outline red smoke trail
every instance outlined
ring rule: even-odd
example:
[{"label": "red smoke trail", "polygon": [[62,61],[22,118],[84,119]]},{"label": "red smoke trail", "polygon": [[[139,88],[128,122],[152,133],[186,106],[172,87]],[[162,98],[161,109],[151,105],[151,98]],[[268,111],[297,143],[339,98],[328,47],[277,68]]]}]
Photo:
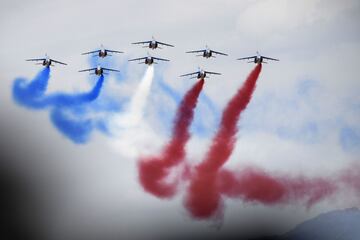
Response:
[{"label": "red smoke trail", "polygon": [[176,182],[170,183],[166,183],[166,178],[169,174],[170,168],[180,163],[185,158],[185,146],[190,137],[189,128],[194,116],[194,110],[196,106],[198,98],[204,84],[204,80],[201,79],[188,91],[182,100],[178,108],[174,122],[171,141],[164,147],[161,155],[156,157],[149,157],[140,159],[138,166],[139,168],[139,178],[142,185],[146,191],[155,195],[158,197],[163,198],[170,197],[174,195],[176,191]]},{"label": "red smoke trail", "polygon": [[306,204],[309,207],[335,192],[337,187],[335,179],[322,178],[318,177],[314,178],[299,177],[277,176],[271,175],[259,169],[253,168],[246,168],[239,172],[232,172],[228,170],[221,170],[218,175],[217,181],[219,191],[229,197],[234,198],[240,198],[246,201],[256,202],[268,205],[283,203],[287,203],[291,201],[299,201]]},{"label": "red smoke trail", "polygon": [[219,129],[212,141],[210,148],[205,157],[204,161],[197,166],[191,180],[185,204],[193,216],[199,218],[207,218],[213,216],[216,211],[219,207],[220,201],[220,193],[217,184],[217,177],[218,171],[221,167],[228,159],[233,151],[236,139],[237,125],[241,112],[245,109],[249,102],[256,85],[256,82],[261,71],[262,65],[258,63],[250,74],[243,85],[236,94],[230,101],[223,112]]}]

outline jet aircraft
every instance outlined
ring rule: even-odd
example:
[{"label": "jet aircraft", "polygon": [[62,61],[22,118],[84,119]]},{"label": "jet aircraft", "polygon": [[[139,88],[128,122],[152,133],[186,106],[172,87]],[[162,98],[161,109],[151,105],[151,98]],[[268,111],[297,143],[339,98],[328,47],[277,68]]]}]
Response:
[{"label": "jet aircraft", "polygon": [[100,49],[88,52],[82,53],[82,55],[95,54],[93,55],[94,57],[97,56],[103,58],[107,56],[112,56],[112,55],[108,53],[123,53],[123,52],[115,50],[105,49],[103,45],[102,46],[101,44]]},{"label": "jet aircraft", "polygon": [[141,44],[145,45],[144,48],[149,48],[153,50],[157,48],[161,49],[160,45],[171,47],[173,47],[175,46],[167,43],[166,43],[158,41],[153,37],[152,36],[152,40],[146,41],[135,42],[131,44]]},{"label": "jet aircraft", "polygon": [[278,59],[267,57],[260,55],[258,51],[255,53],[258,55],[253,56],[245,57],[237,59],[238,60],[251,60],[247,62],[250,63],[256,63],[254,64],[261,63],[268,63],[263,60],[267,60],[278,61],[280,60]]},{"label": "jet aircraft", "polygon": [[200,68],[199,67],[198,71],[182,75],[179,77],[192,76],[191,78],[195,78],[202,79],[210,77],[207,75],[221,75],[221,73],[206,71]]},{"label": "jet aircraft", "polygon": [[25,60],[28,61],[34,61],[38,62],[35,64],[40,65],[42,65],[47,67],[54,66],[53,62],[54,63],[59,63],[57,64],[67,65],[67,64],[50,58],[46,53],[44,58],[27,59]]},{"label": "jet aircraft", "polygon": [[171,60],[160,58],[154,57],[148,54],[148,56],[146,57],[137,58],[128,60],[129,61],[140,61],[144,60],[145,61],[138,63],[141,64],[145,64],[149,65],[156,64],[158,63],[154,61],[156,60],[161,61],[169,61]]},{"label": "jet aircraft", "polygon": [[101,76],[105,74],[109,74],[108,73],[104,71],[106,71],[121,72],[118,70],[106,68],[99,66],[95,67],[97,68],[93,68],[81,70],[78,72],[93,72],[89,74],[91,74],[98,75],[96,76]]},{"label": "jet aircraft", "polygon": [[206,58],[210,58],[211,57],[215,58],[216,57],[212,54],[224,55],[222,56],[228,56],[227,54],[220,52],[212,50],[206,45],[205,49],[200,50],[196,50],[185,52],[188,53],[199,53],[201,54],[195,56],[201,56]]}]

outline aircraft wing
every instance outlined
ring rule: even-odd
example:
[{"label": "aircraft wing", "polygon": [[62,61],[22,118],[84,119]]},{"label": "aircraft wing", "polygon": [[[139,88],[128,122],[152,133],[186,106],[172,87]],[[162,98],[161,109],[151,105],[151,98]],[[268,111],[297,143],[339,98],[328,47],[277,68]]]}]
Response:
[{"label": "aircraft wing", "polygon": [[279,61],[279,59],[276,59],[268,57],[263,56],[261,56],[265,59],[276,61]]},{"label": "aircraft wing", "polygon": [[239,58],[236,60],[247,60],[252,59],[257,57],[255,56],[252,56],[248,57]]},{"label": "aircraft wing", "polygon": [[66,65],[68,64],[55,60],[51,59],[50,60],[52,61],[59,64]]},{"label": "aircraft wing", "polygon": [[190,76],[196,74],[200,73],[198,72],[192,72],[194,73],[183,74],[185,75],[180,75],[180,77]]},{"label": "aircraft wing", "polygon": [[84,55],[91,54],[100,52],[100,50],[96,50],[92,51],[83,53],[81,54]]},{"label": "aircraft wing", "polygon": [[205,71],[206,74],[221,75],[221,73],[213,72]]},{"label": "aircraft wing", "polygon": [[198,53],[206,51],[204,50],[195,50],[186,52],[187,53]]},{"label": "aircraft wing", "polygon": [[43,61],[47,59],[44,58],[39,58],[35,59],[26,59],[26,61]]},{"label": "aircraft wing", "polygon": [[123,53],[125,52],[114,50],[104,49],[108,52],[115,53]]},{"label": "aircraft wing", "polygon": [[140,42],[135,42],[131,44],[147,44],[151,42],[152,41],[142,41]]},{"label": "aircraft wing", "polygon": [[155,57],[152,58],[157,60],[164,61],[169,61],[171,60],[159,58]]},{"label": "aircraft wing", "polygon": [[163,45],[171,47],[174,47],[174,45],[169,44],[157,41],[157,43]]},{"label": "aircraft wing", "polygon": [[121,71],[113,69],[105,68],[101,68],[104,70],[116,72],[120,72]]},{"label": "aircraft wing", "polygon": [[92,71],[96,70],[96,68],[90,68],[92,69],[87,69],[81,70],[78,72],[83,72]]},{"label": "aircraft wing", "polygon": [[146,57],[141,57],[143,58],[138,58],[127,60],[130,61],[134,61],[146,59]]},{"label": "aircraft wing", "polygon": [[211,50],[213,53],[221,55],[227,56],[229,55],[221,52]]}]

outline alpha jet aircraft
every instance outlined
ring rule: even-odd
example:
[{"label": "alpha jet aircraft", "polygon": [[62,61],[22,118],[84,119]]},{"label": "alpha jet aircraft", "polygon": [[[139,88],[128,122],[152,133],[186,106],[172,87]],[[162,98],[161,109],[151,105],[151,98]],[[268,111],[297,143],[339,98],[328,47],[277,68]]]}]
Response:
[{"label": "alpha jet aircraft", "polygon": [[202,53],[200,54],[195,56],[201,56],[207,58],[214,57],[214,58],[216,57],[212,55],[215,54],[221,55],[225,56],[229,56],[227,54],[220,52],[212,50],[206,45],[205,49],[199,50],[189,51],[185,53]]},{"label": "alpha jet aircraft", "polygon": [[101,76],[105,74],[109,74],[108,73],[104,71],[106,71],[121,72],[118,70],[106,68],[104,68],[98,65],[96,68],[86,69],[78,71],[81,72],[85,72],[89,71],[89,72],[93,71],[94,72],[89,74],[93,74],[96,75]]},{"label": "alpha jet aircraft", "polygon": [[[273,58],[267,57],[260,55],[258,51],[257,50],[257,55],[248,57],[240,58],[236,60],[250,60],[252,61],[248,61],[248,63],[252,63],[252,62],[256,64],[259,63],[268,63],[263,61],[265,60],[263,59],[275,61],[279,61],[279,59],[275,59]],[[251,60],[252,58],[253,60]]]},{"label": "alpha jet aircraft", "polygon": [[145,61],[138,63],[141,64],[145,64],[149,65],[156,64],[158,63],[154,61],[156,60],[163,61],[169,61],[171,60],[160,58],[154,57],[148,54],[148,56],[146,57],[131,59],[127,61],[139,61],[137,60],[141,61],[143,60]]},{"label": "alpha jet aircraft", "polygon": [[[196,78],[201,79],[208,78],[207,74],[212,75],[221,75],[221,73],[206,71],[200,68],[199,69],[199,70],[195,72],[182,75],[179,77],[192,76],[192,77],[190,78]],[[192,75],[197,75],[195,76]]]},{"label": "alpha jet aircraft", "polygon": [[54,66],[53,62],[54,63],[59,63],[57,64],[67,65],[67,64],[50,58],[49,57],[46,53],[44,58],[28,59],[25,60],[27,61],[35,61],[39,62],[35,64],[40,65],[42,65],[47,67]]},{"label": "alpha jet aircraft", "polygon": [[135,42],[131,44],[143,44],[148,45],[143,47],[145,48],[149,48],[153,50],[157,48],[162,49],[159,45],[167,46],[170,47],[174,47],[174,45],[169,44],[162,42],[157,41],[153,36],[152,39],[152,40],[147,41]]},{"label": "alpha jet aircraft", "polygon": [[82,53],[82,55],[92,54],[96,54],[92,56],[96,57],[94,56],[98,56],[102,58],[103,58],[107,56],[112,56],[112,55],[108,53],[123,53],[123,52],[115,50],[113,50],[105,49],[103,45],[102,46],[101,44],[100,49],[88,52]]}]

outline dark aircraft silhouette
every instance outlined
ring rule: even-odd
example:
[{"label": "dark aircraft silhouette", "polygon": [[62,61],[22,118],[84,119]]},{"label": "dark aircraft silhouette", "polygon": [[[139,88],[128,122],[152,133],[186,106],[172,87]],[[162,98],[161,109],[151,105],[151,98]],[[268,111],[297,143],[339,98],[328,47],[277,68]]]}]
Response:
[{"label": "dark aircraft silhouette", "polygon": [[[279,59],[276,59],[268,57],[263,56],[258,53],[260,52],[256,52],[257,54],[258,55],[247,57],[245,57],[237,59],[238,60],[250,60],[252,61],[247,62],[250,63],[256,63],[254,64],[261,63],[268,63],[263,61],[265,60],[263,59],[275,61],[279,61]],[[250,59],[254,59],[252,60]]]},{"label": "dark aircraft silhouette", "polygon": [[148,45],[143,47],[148,48],[149,48],[153,50],[157,48],[161,49],[162,48],[158,45],[168,46],[169,47],[174,47],[173,45],[162,42],[157,41],[153,36],[152,39],[152,40],[147,41],[135,42],[131,44],[141,44]]},{"label": "dark aircraft silhouette", "polygon": [[220,52],[212,50],[206,45],[205,49],[200,50],[196,50],[185,52],[188,53],[202,53],[198,55],[195,56],[201,56],[206,58],[210,58],[211,57],[215,58],[216,57],[212,54],[224,55],[222,56],[228,56],[227,54]]},{"label": "dark aircraft silhouette", "polygon": [[106,68],[100,67],[102,66],[98,66],[95,68],[93,68],[81,70],[78,72],[88,72],[86,71],[90,72],[92,71],[94,72],[89,74],[93,74],[96,75],[101,76],[105,74],[109,74],[108,73],[104,71],[106,71],[121,72],[118,70]]},{"label": "dark aircraft silhouette", "polygon": [[92,56],[98,56],[102,58],[106,57],[107,56],[113,56],[108,53],[123,53],[123,52],[115,50],[113,50],[105,49],[103,45],[102,46],[101,44],[100,49],[88,52],[82,53],[82,55],[92,54],[96,53],[96,54]]},{"label": "dark aircraft silhouette", "polygon": [[44,58],[27,59],[26,61],[34,61],[39,62],[35,64],[40,65],[42,65],[47,67],[54,66],[53,62],[54,63],[59,63],[57,64],[67,65],[67,64],[50,58],[49,57],[46,53]]},{"label": "dark aircraft silhouette", "polygon": [[179,77],[192,76],[191,78],[195,78],[202,79],[210,77],[206,75],[221,75],[221,73],[206,71],[200,68],[199,67],[198,71],[182,75]]}]

